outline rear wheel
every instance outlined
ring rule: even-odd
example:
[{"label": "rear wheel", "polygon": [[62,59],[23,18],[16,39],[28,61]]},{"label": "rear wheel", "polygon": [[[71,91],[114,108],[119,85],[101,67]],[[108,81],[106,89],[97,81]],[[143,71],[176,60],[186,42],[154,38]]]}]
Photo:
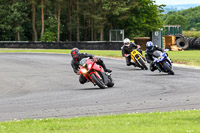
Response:
[{"label": "rear wheel", "polygon": [[174,73],[172,69],[165,63],[167,62],[163,62],[163,65],[166,70],[167,70],[168,74],[173,75],[174,75]]},{"label": "rear wheel", "polygon": [[113,79],[110,77],[109,76],[109,80],[110,80],[108,84],[106,85],[109,87],[113,87],[114,85]]},{"label": "rear wheel", "polygon": [[106,86],[102,80],[97,77],[93,72],[91,75],[91,77],[96,84],[97,85],[102,89],[106,88]]},{"label": "rear wheel", "polygon": [[138,61],[143,69],[148,70],[148,69],[143,59],[141,57]]}]

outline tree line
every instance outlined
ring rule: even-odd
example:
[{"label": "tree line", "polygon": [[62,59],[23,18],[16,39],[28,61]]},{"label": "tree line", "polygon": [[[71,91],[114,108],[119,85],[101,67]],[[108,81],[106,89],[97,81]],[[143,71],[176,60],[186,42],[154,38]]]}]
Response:
[{"label": "tree line", "polygon": [[200,31],[200,6],[192,8],[190,8],[185,10],[177,11],[173,11],[169,12],[165,15],[162,17],[161,17],[164,22],[164,24],[171,25],[176,25],[178,24],[182,26],[183,30],[196,30]]},{"label": "tree line", "polygon": [[125,36],[131,38],[138,36],[148,36],[150,32],[159,28],[163,25],[162,21],[160,18],[160,14],[163,10],[163,5],[157,6],[153,0],[85,0],[8,0],[0,0],[0,41],[104,41],[109,40],[109,30],[114,29],[125,29]]}]

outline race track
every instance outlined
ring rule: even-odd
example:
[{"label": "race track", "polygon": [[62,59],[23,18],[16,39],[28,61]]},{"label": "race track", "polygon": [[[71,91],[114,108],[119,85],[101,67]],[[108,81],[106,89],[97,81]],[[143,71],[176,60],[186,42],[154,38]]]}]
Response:
[{"label": "race track", "polygon": [[20,119],[35,118],[33,119],[54,117],[55,118],[67,118],[79,116],[102,115],[141,112],[164,111],[184,110],[193,109],[200,109],[200,69],[196,69],[179,67],[174,67],[175,75],[168,75],[157,71],[153,72],[142,70],[132,67],[127,67],[125,64],[125,60],[119,59],[115,59],[103,58],[106,65],[113,70],[112,76],[115,82],[115,86],[113,88],[101,89],[91,83],[88,83],[81,85],[78,80],[78,76],[74,74],[70,65],[71,61],[70,55],[62,54],[22,53],[0,53],[0,121],[7,121],[16,119]]}]

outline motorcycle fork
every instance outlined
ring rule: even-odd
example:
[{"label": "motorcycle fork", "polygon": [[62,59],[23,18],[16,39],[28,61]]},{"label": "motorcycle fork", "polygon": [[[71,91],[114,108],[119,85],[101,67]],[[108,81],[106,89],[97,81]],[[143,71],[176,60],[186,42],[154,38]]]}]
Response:
[{"label": "motorcycle fork", "polygon": [[91,79],[89,75],[90,74],[84,74],[83,76],[88,80],[86,81],[91,81]]},{"label": "motorcycle fork", "polygon": [[156,64],[159,71],[161,72],[162,70],[160,66],[162,66],[163,67],[162,63],[158,63],[161,65],[159,66],[160,65]]},{"label": "motorcycle fork", "polygon": [[[97,71],[94,71],[94,72],[90,72],[90,75],[93,73],[100,79],[102,79],[100,75],[99,75]],[[91,77],[92,76],[90,76],[90,80],[94,83],[95,83]]]}]

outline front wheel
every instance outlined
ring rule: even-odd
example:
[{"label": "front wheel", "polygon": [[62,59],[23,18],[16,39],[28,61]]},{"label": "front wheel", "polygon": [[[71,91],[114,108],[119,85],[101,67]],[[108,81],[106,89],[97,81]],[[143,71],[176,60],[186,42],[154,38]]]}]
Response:
[{"label": "front wheel", "polygon": [[97,77],[93,72],[91,75],[90,75],[92,79],[96,84],[97,85],[102,89],[106,88],[106,86],[102,80]]},{"label": "front wheel", "polygon": [[166,70],[167,70],[168,74],[173,75],[174,75],[174,73],[172,69],[164,62],[163,61],[163,65]]}]

